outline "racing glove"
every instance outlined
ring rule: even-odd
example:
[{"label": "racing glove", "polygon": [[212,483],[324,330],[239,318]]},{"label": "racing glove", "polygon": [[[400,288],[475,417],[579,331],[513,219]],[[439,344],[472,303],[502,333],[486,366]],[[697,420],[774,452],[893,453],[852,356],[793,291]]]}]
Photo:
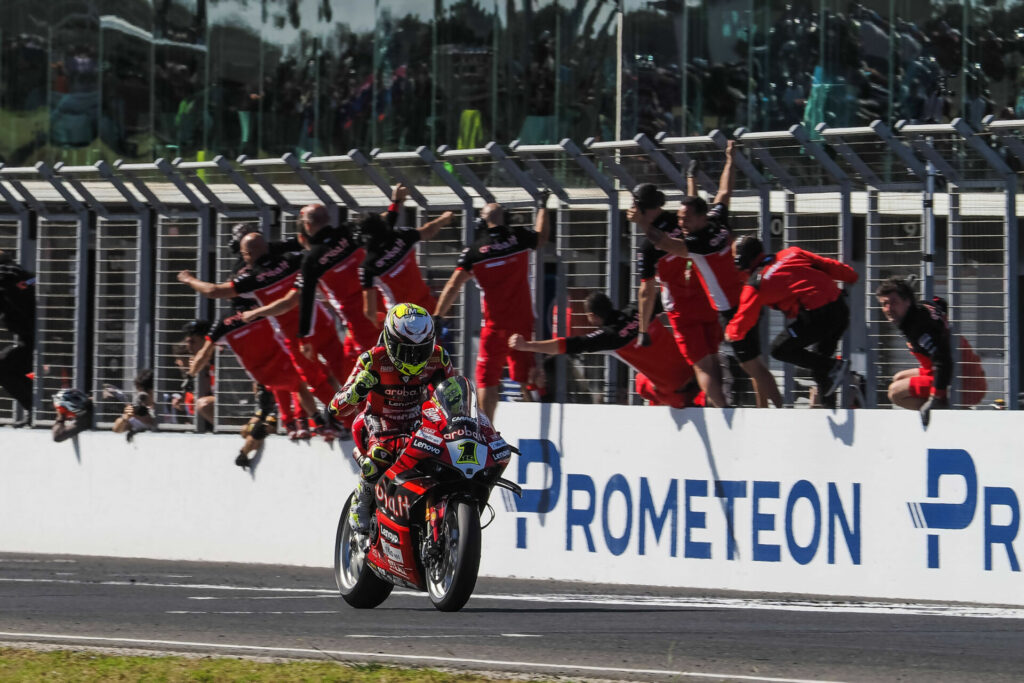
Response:
[{"label": "racing glove", "polygon": [[695,159],[691,159],[687,166],[686,173],[687,178],[695,177],[700,169],[700,164],[699,160]]},{"label": "racing glove", "polygon": [[332,415],[336,415],[346,406],[354,406],[366,398],[373,386],[377,385],[378,377],[373,371],[363,369],[356,377],[351,386],[334,397],[329,406],[329,411]]},{"label": "racing glove", "polygon": [[923,426],[928,428],[930,420],[930,415],[932,410],[947,409],[951,407],[948,397],[943,391],[942,394],[933,393],[919,410]]},{"label": "racing glove", "polygon": [[647,347],[651,345],[651,340],[649,332],[639,332],[637,336],[636,343],[636,347]]}]

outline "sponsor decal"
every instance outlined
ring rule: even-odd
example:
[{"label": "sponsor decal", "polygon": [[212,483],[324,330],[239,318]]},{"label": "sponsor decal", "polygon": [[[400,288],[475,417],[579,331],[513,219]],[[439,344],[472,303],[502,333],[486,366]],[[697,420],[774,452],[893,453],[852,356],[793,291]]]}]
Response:
[{"label": "sponsor decal", "polygon": [[374,264],[378,268],[383,268],[389,261],[402,254],[407,245],[403,238],[397,238],[393,246],[382,255]]},{"label": "sponsor decal", "polygon": [[400,545],[400,539],[397,533],[385,525],[380,525],[379,530],[381,537],[391,543],[396,545]]},{"label": "sponsor decal", "polygon": [[[1001,486],[980,486],[978,473],[973,458],[965,449],[929,449],[927,454],[926,499],[922,502],[907,502],[908,508],[914,527],[928,529],[926,545],[927,568],[940,569],[940,534],[935,531],[959,531],[967,529],[976,519],[979,506],[983,511],[983,551],[979,561],[986,571],[993,571],[993,556],[1005,555],[1010,571],[1021,572],[1020,563],[1013,544],[1019,535],[1021,516],[1019,496],[1012,488]],[[962,556],[966,550],[955,543],[956,534],[945,534],[947,554]],[[951,497],[941,495],[940,489],[957,492]]]},{"label": "sponsor decal", "polygon": [[[544,482],[543,488],[523,488],[523,497],[515,499],[517,518],[516,548],[528,549],[528,521],[544,516],[547,524],[564,518],[565,551],[574,552],[646,555],[651,539],[671,557],[692,560],[725,559],[729,561],[808,564],[815,560],[832,564],[861,565],[861,483],[838,484],[833,482],[688,479],[651,480],[633,475],[613,474],[605,482],[584,473],[563,472],[561,456],[554,442],[544,439],[520,439],[517,482],[526,485],[528,470],[533,471],[532,481]],[[708,537],[709,518],[713,515],[723,516],[725,533],[719,538]],[[736,518],[746,515],[752,534],[743,538],[734,533]],[[766,536],[776,532],[785,542],[772,544]],[[769,511],[768,500],[778,500],[779,513]],[[565,515],[550,515],[560,506]]]},{"label": "sponsor decal", "polygon": [[419,438],[414,438],[411,444],[411,447],[439,456],[442,452],[440,448]]},{"label": "sponsor decal", "polygon": [[417,432],[416,436],[422,439],[430,442],[437,445],[441,445],[443,442],[443,438],[434,432],[422,429]]},{"label": "sponsor decal", "polygon": [[403,495],[389,496],[384,489],[379,483],[375,490],[377,500],[380,507],[390,512],[395,516],[404,519],[408,517],[409,510],[411,506],[411,502],[407,496]]},{"label": "sponsor decal", "polygon": [[382,542],[381,546],[386,556],[393,562],[401,564],[403,561],[403,556],[400,548],[386,542]]}]

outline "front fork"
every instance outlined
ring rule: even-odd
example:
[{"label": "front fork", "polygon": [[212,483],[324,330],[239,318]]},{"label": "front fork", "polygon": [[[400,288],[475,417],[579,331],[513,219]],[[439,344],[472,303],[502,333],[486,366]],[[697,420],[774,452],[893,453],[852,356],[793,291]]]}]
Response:
[{"label": "front fork", "polygon": [[436,560],[440,557],[440,524],[444,518],[447,502],[446,498],[439,501],[428,501],[425,507],[425,519],[427,531],[424,547],[424,551],[425,559]]}]

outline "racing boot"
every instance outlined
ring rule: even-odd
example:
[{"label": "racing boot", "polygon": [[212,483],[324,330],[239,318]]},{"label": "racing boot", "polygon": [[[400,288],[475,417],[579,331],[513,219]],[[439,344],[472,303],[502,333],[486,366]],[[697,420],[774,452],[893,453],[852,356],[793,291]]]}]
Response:
[{"label": "racing boot", "polygon": [[375,483],[368,480],[360,480],[353,495],[349,521],[353,531],[362,535],[367,535],[370,530],[370,523],[375,511],[375,499],[374,495]]}]

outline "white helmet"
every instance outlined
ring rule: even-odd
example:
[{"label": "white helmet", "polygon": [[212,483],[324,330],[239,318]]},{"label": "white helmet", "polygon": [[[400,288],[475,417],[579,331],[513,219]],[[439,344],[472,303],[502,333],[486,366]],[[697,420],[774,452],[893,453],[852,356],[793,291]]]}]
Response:
[{"label": "white helmet", "polygon": [[417,375],[422,371],[434,350],[435,340],[433,319],[425,309],[418,305],[402,303],[395,306],[388,313],[381,336],[387,353],[395,368],[403,374],[412,376]]}]

